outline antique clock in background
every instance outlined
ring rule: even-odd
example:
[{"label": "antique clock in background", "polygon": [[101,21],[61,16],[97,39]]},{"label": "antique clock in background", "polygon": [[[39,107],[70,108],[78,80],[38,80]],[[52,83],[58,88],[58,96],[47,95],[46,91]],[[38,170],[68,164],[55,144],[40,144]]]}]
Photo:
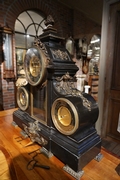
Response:
[{"label": "antique clock in background", "polygon": [[38,37],[35,41],[34,46],[27,50],[26,55],[24,61],[24,67],[25,75],[22,80],[18,79],[17,83],[18,90],[17,97],[17,101],[19,106],[18,110],[14,112],[13,117],[14,122],[30,137],[33,142],[39,143],[42,147],[42,151],[45,151],[48,155],[52,153],[62,161],[65,165],[64,169],[75,177],[81,175],[82,169],[87,163],[97,156],[100,152],[101,146],[101,142],[100,138],[95,129],[95,123],[97,120],[99,111],[95,100],[88,94],[82,93],[75,88],[75,84],[76,80],[74,77],[78,69],[74,62],[73,62],[69,53],[61,44],[64,39],[58,36],[56,29],[53,28],[54,21],[52,17],[48,16],[47,20],[45,22],[47,29],[45,29],[43,34]]}]

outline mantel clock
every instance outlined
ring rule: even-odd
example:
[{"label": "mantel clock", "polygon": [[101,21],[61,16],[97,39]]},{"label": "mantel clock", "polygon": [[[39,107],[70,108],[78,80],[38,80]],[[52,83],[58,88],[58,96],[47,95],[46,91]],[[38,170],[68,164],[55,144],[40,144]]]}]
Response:
[{"label": "mantel clock", "polygon": [[25,76],[22,81],[19,80],[17,81],[18,91],[17,99],[19,108],[13,115],[14,122],[30,137],[32,141],[35,141],[41,145],[43,151],[47,152],[48,156],[52,153],[63,162],[66,166],[63,168],[68,172],[73,172],[70,174],[81,174],[83,167],[100,153],[101,146],[101,142],[100,138],[95,129],[95,124],[97,120],[99,112],[97,104],[93,97],[88,94],[81,92],[75,88],[75,74],[78,70],[78,68],[72,60],[69,53],[61,43],[64,39],[58,36],[56,29],[53,28],[54,21],[50,15],[45,22],[47,26],[42,35],[35,39],[34,46],[27,50],[24,61],[24,66]]}]

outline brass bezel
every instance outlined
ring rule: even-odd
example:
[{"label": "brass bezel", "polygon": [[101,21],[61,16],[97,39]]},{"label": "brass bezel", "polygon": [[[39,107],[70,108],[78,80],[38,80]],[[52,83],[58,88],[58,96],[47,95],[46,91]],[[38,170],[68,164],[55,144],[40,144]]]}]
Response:
[{"label": "brass bezel", "polygon": [[[26,76],[26,78],[30,85],[35,86],[39,85],[37,84],[41,84],[41,85],[45,82],[46,78],[46,65],[47,59],[42,51],[39,47],[33,46],[33,47],[27,50],[24,61],[24,68]],[[36,75],[32,73],[30,72],[32,72],[31,67],[31,62],[35,60],[33,59],[36,59],[36,57],[38,61],[39,59],[39,63],[40,71],[37,70],[37,71]]]},{"label": "brass bezel", "polygon": [[[75,133],[79,126],[79,119],[77,111],[73,103],[67,99],[65,98],[59,98],[55,100],[52,105],[51,112],[52,120],[54,124],[58,131],[65,135],[73,135],[71,134]],[[59,111],[61,107],[66,107],[64,108],[68,110],[67,111],[65,110],[67,114],[68,117],[66,118],[70,118],[72,119],[68,119],[67,122],[62,122],[61,124],[60,120],[61,121],[59,117],[59,112]],[[71,113],[71,115],[68,114]],[[58,114],[56,114],[57,112]]]},{"label": "brass bezel", "polygon": [[[28,91],[23,87],[19,87],[17,90],[17,103],[20,109],[24,111],[28,108],[29,102],[29,98]],[[25,92],[24,93],[26,97],[26,102],[25,103],[27,104],[23,105],[22,104],[20,98],[20,94],[21,90]]]}]

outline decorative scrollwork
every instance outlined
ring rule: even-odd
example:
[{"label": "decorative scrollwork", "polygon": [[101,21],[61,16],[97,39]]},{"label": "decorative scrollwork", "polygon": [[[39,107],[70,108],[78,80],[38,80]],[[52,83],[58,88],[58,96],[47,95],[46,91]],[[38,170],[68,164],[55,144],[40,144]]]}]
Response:
[{"label": "decorative scrollwork", "polygon": [[27,126],[24,124],[23,123],[24,129],[24,130],[26,133],[30,138],[32,142],[36,142],[41,145],[43,146],[47,144],[48,143],[47,140],[43,139],[45,138],[43,137],[37,132],[41,131],[40,127],[39,126],[39,122],[36,120],[33,124],[32,122],[28,124],[30,125],[28,126]]},{"label": "decorative scrollwork", "polygon": [[54,86],[56,90],[60,93],[64,95],[67,95],[79,97],[81,98],[83,102],[83,106],[87,108],[88,108],[89,111],[91,111],[91,102],[86,99],[81,92],[82,91],[77,90],[75,87],[75,81],[73,76],[72,78],[69,74],[69,72],[66,73],[66,74],[61,77],[59,77],[55,78]]},{"label": "decorative scrollwork", "polygon": [[66,51],[61,51],[60,49],[56,50],[53,50],[51,49],[52,54],[55,59],[68,60],[69,60],[69,57]]},{"label": "decorative scrollwork", "polygon": [[34,41],[34,45],[40,48],[43,52],[47,59],[47,63],[46,61],[47,64],[45,65],[49,65],[50,63],[50,58],[47,50],[44,43],[41,42],[39,37],[36,37]]},{"label": "decorative scrollwork", "polygon": [[86,99],[79,90],[75,89],[74,97],[75,96],[80,97],[83,101],[83,106],[87,108],[88,108],[89,111],[91,111],[91,102]]},{"label": "decorative scrollwork", "polygon": [[16,86],[18,87],[25,86],[28,84],[28,80],[27,82],[26,78],[18,78],[16,82]]}]

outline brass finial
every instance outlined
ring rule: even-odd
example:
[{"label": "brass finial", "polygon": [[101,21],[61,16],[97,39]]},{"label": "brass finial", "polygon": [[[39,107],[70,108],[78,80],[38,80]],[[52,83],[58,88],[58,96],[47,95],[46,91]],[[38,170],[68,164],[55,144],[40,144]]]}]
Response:
[{"label": "brass finial", "polygon": [[47,27],[55,25],[54,24],[54,20],[52,16],[50,15],[48,15],[47,18],[44,23]]}]

